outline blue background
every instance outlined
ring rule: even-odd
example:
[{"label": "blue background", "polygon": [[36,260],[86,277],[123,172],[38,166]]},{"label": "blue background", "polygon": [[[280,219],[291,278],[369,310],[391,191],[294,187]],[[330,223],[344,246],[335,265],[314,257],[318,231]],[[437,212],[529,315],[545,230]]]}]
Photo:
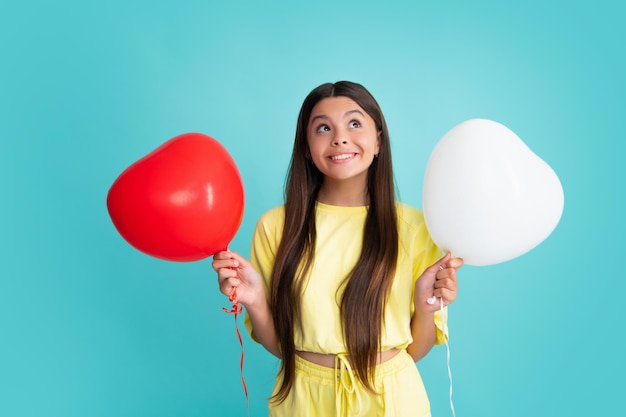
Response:
[{"label": "blue background", "polygon": [[[363,83],[377,97],[389,122],[400,199],[421,208],[422,179],[428,154],[444,133],[461,121],[478,116],[506,124],[559,174],[565,193],[565,210],[556,231],[536,249],[515,260],[489,267],[463,267],[459,300],[450,308],[450,322],[454,404],[459,417],[620,415],[624,384],[623,297],[623,170],[617,168],[625,149],[625,10],[620,1],[404,1],[228,2],[193,1],[159,2],[120,0],[87,2],[63,0],[6,2],[0,9],[0,172],[2,196],[0,214],[0,416],[245,416],[246,407],[239,374],[239,347],[232,318],[220,309],[230,303],[219,293],[209,259],[186,264],[161,261],[137,252],[116,233],[104,205],[107,191],[123,169],[171,137],[190,131],[207,132],[225,145],[240,168],[246,190],[246,212],[232,248],[246,255],[257,216],[280,201],[299,107],[306,93],[322,82],[346,79]],[[245,335],[244,340],[251,416],[264,416],[278,362]],[[418,364],[429,392],[434,416],[450,415],[445,348],[439,347]]]}]

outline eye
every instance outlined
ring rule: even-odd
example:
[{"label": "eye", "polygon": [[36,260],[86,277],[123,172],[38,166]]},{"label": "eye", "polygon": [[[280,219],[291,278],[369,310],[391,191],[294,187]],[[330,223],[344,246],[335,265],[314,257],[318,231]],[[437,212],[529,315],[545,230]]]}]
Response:
[{"label": "eye", "polygon": [[328,132],[331,129],[325,124],[321,124],[314,130],[318,133]]},{"label": "eye", "polygon": [[360,122],[356,120],[352,120],[351,122],[350,120],[349,127],[352,128],[357,128],[361,127],[361,123]]}]

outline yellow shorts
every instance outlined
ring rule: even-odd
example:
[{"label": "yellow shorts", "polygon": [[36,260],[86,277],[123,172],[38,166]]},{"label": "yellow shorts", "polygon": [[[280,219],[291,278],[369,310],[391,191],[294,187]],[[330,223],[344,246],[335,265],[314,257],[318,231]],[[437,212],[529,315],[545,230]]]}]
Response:
[{"label": "yellow shorts", "polygon": [[[269,417],[346,417],[350,416],[395,417],[430,417],[430,406],[423,383],[412,357],[404,349],[391,359],[377,366],[375,376],[375,388],[378,394],[374,394],[364,388],[357,379],[344,355],[338,355],[338,365],[334,369],[315,364],[296,356],[296,370],[294,386],[284,402],[277,405],[270,402],[269,409]],[[275,389],[279,386],[281,380],[279,376]]]}]

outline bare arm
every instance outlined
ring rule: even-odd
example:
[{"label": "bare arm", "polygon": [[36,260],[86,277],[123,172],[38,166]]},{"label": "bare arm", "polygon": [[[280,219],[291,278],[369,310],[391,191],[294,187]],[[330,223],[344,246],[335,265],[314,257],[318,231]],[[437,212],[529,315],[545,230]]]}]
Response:
[{"label": "bare arm", "polygon": [[427,354],[435,344],[436,336],[436,327],[434,323],[434,313],[430,313],[418,314],[416,309],[416,313],[413,317],[411,323],[411,329],[413,341],[407,348],[408,353],[412,356],[413,360],[417,362]]},{"label": "bare arm", "polygon": [[213,268],[217,273],[220,290],[224,295],[230,296],[236,287],[238,300],[246,309],[251,321],[255,336],[266,349],[275,356],[280,357],[280,353],[271,311],[259,273],[253,268],[249,261],[232,251],[223,251],[214,255],[212,264]]},{"label": "bare arm", "polygon": [[448,305],[456,300],[458,288],[456,271],[463,265],[463,260],[459,258],[453,258],[447,253],[444,257],[426,269],[416,281],[414,298],[415,310],[411,323],[411,328],[413,343],[406,348],[416,362],[425,356],[432,348],[436,340],[436,327],[434,321],[434,314],[440,307],[440,301],[430,305],[427,301],[430,297],[443,298],[444,305]]}]

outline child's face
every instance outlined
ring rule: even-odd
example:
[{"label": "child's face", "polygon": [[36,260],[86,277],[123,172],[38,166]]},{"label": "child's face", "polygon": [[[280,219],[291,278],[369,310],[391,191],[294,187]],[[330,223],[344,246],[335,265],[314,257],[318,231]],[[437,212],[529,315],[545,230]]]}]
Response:
[{"label": "child's face", "polygon": [[379,133],[376,128],[374,120],[352,99],[345,97],[332,97],[323,99],[315,105],[312,111],[307,128],[307,140],[311,156],[314,164],[326,177],[335,180],[362,179],[366,184],[367,178],[367,171],[380,147]]}]

